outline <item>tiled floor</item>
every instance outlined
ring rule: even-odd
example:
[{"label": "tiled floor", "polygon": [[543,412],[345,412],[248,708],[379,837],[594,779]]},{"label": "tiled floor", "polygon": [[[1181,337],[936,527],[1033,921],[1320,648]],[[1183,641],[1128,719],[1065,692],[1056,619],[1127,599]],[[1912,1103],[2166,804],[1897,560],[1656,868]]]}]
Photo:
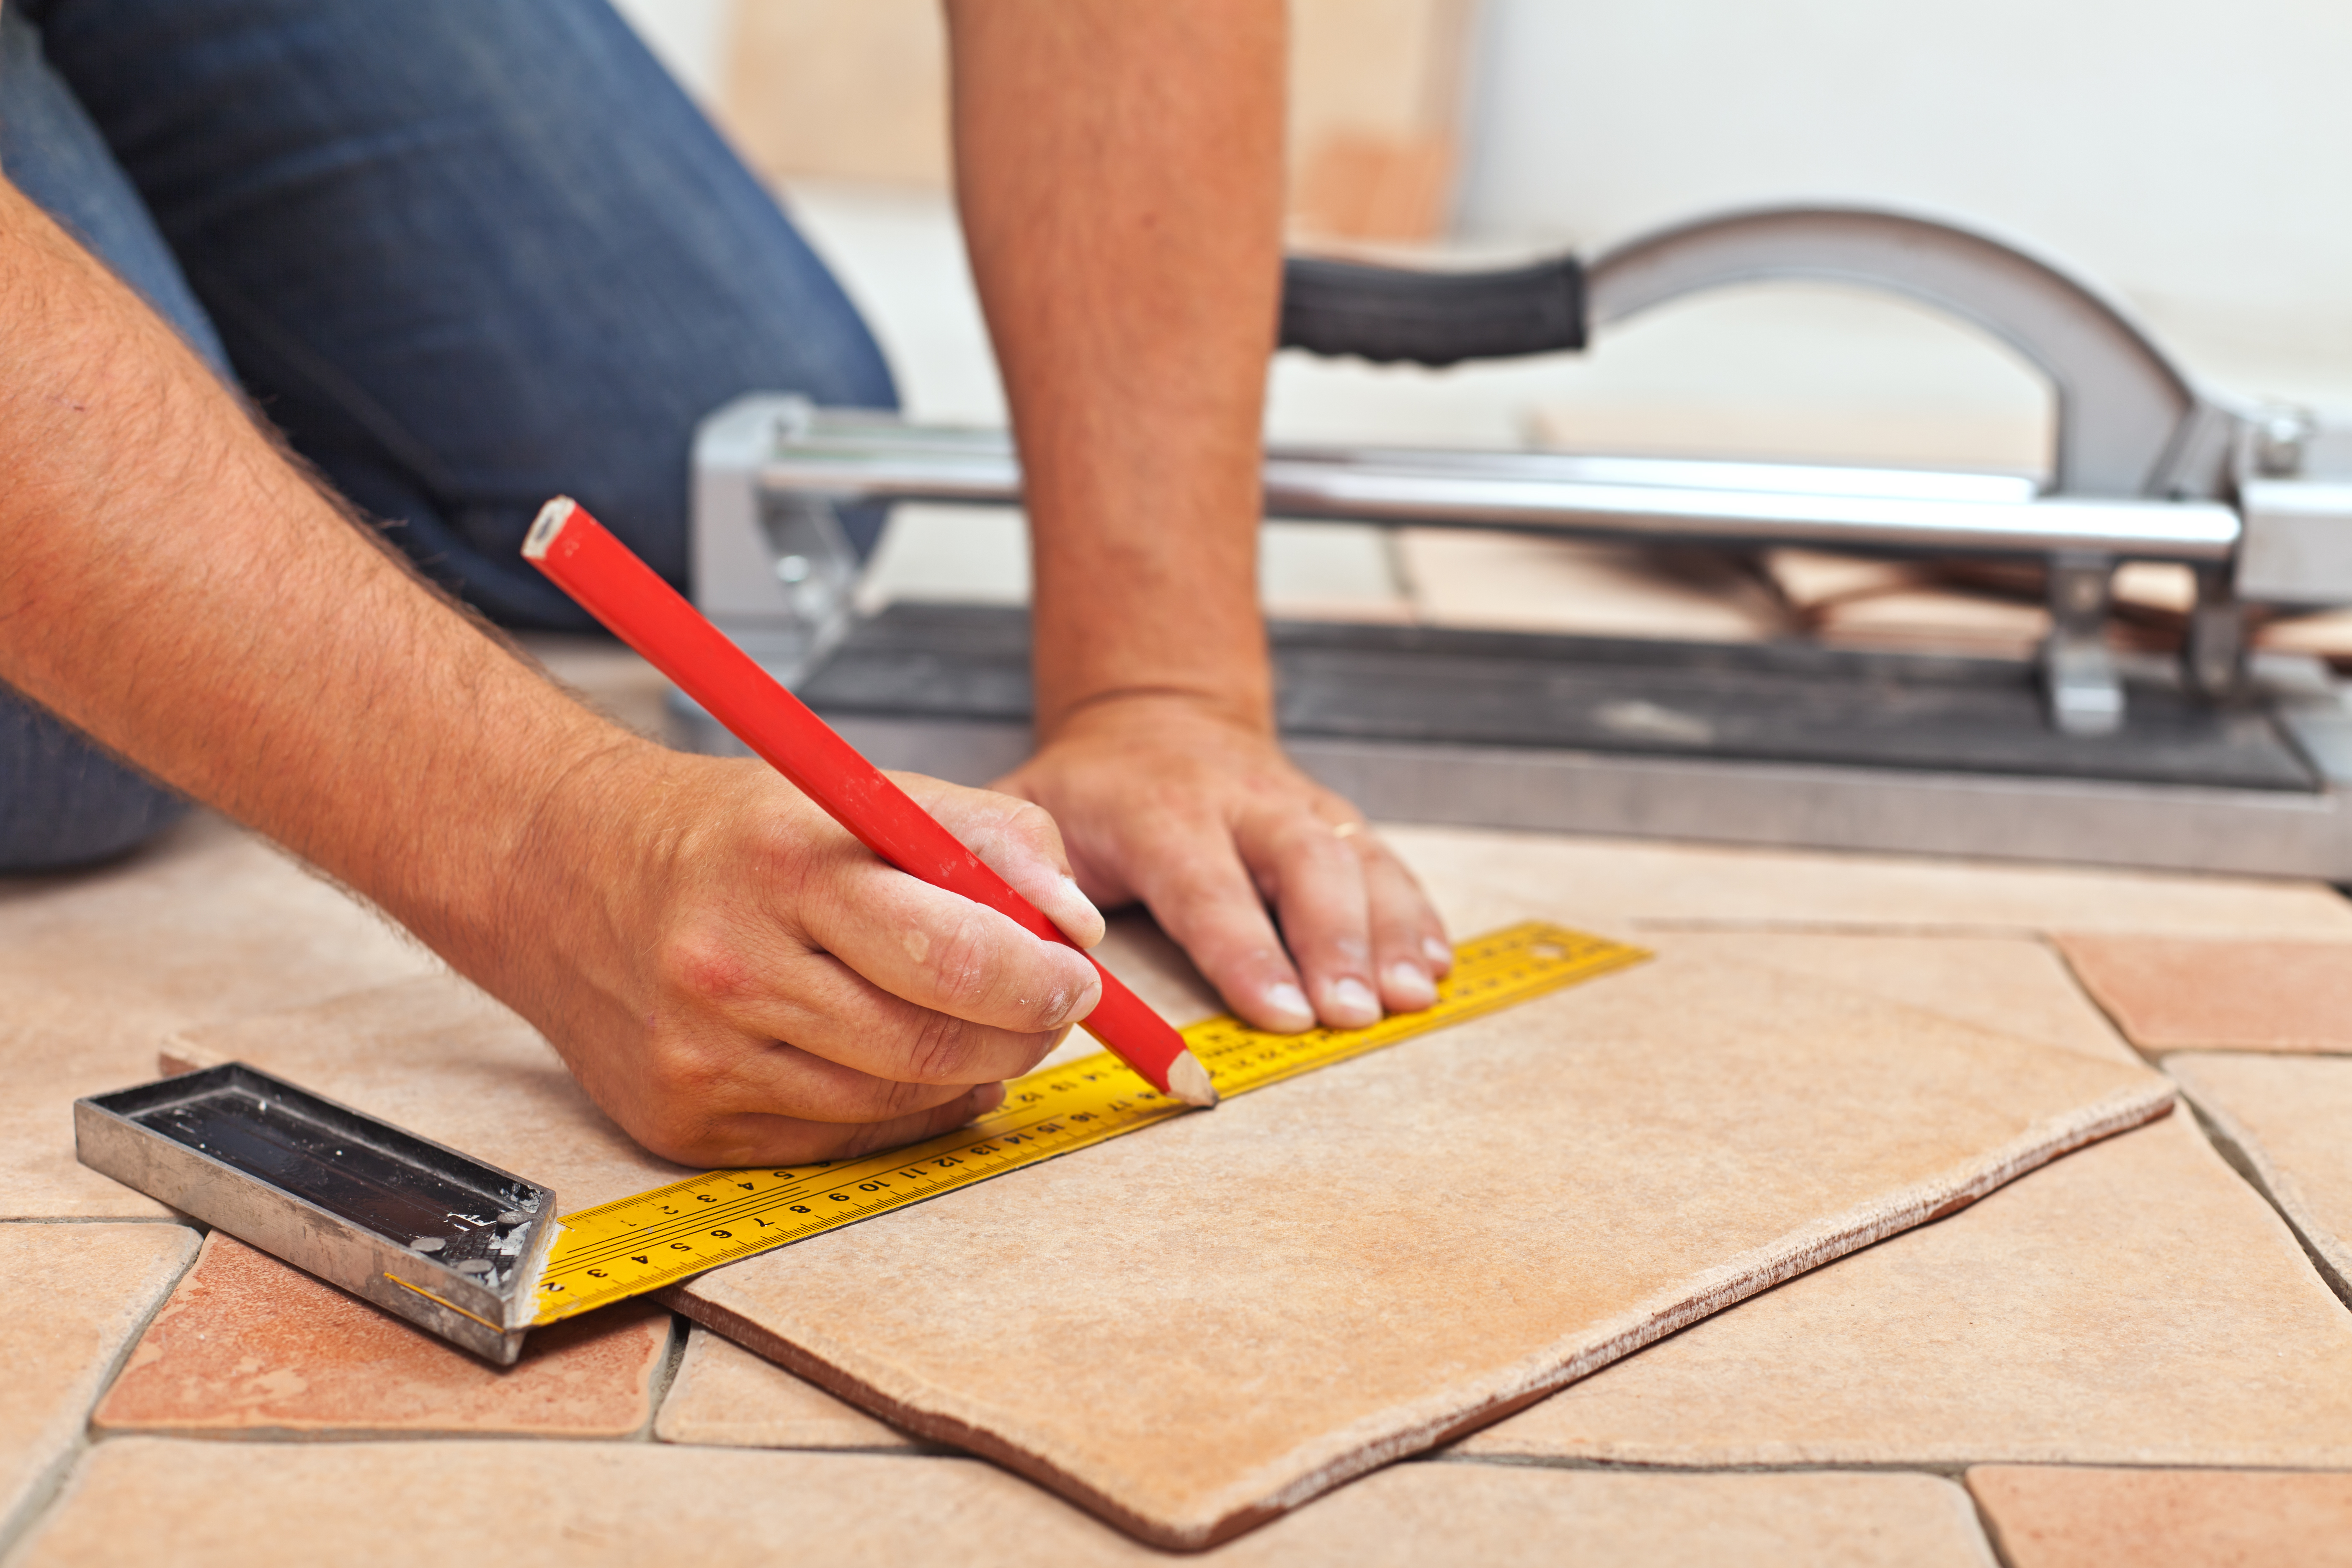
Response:
[{"label": "tiled floor", "polygon": [[[1678,965],[1733,960],[1941,1016],[2067,1057],[2173,1067],[2210,1122],[2184,1112],[2069,1156],[1960,1211],[1725,1310],[1423,1460],[1375,1472],[1216,1551],[1237,1562],[1457,1561],[1986,1563],[2084,1562],[2141,1542],[2145,1515],[2178,1520],[2178,1562],[2230,1561],[2231,1542],[2328,1540],[2352,1479],[2352,1318],[2315,1262],[2344,1246],[2342,1055],[2134,1052],[2061,957],[2052,931],[2185,940],[2240,930],[2351,952],[2352,905],[2311,886],[1403,828],[1393,837],[1465,924],[1512,912],[1529,885],[1556,889],[1560,917],[1635,934]],[[0,915],[29,960],[0,973],[21,1037],[13,1157],[22,1201],[0,1230],[0,1494],[10,1563],[363,1560],[386,1543],[455,1555],[490,1539],[520,1562],[656,1562],[688,1540],[697,1561],[750,1561],[785,1542],[841,1561],[905,1562],[953,1530],[975,1560],[1120,1562],[1153,1554],[1033,1483],[921,1444],[729,1343],[646,1306],[551,1331],[514,1370],[498,1373],[227,1239],[196,1233],[70,1162],[68,1099],[150,1075],[160,1047],[181,1061],[245,1056],[569,1184],[583,1202],[654,1184],[668,1171],[612,1139],[534,1037],[331,890],[218,824],[200,822],[155,850],[93,879],[0,889]],[[1204,1005],[1162,942],[1123,921],[1118,957],[1180,1017]],[[136,940],[97,943],[100,921]]]},{"label": "tiled floor", "polygon": [[[2069,1156],[1952,1215],[1745,1300],[1429,1458],[1383,1468],[1207,1554],[1232,1563],[2201,1563],[2352,1560],[2352,1316],[2340,1294],[2352,1262],[2352,1042],[2332,1001],[2352,969],[2352,903],[2319,886],[1405,827],[1391,836],[1467,930],[1518,913],[1532,882],[1556,918],[1630,935],[1694,963],[1728,957],[2072,1056],[2171,1071],[2196,1108]],[[0,884],[0,1565],[498,1560],[531,1566],[752,1562],[1108,1563],[1161,1557],[1026,1479],[922,1443],[667,1312],[640,1305],[546,1333],[515,1369],[496,1372],[222,1237],[208,1237],[72,1160],[69,1100],[152,1077],[157,1063],[245,1057],[551,1181],[572,1208],[672,1174],[612,1132],[532,1034],[347,898],[217,820],[200,817],[150,851],[93,876]],[[1550,603],[1598,583],[1597,613],[1622,608],[1622,562],[1479,560],[1478,546],[1399,556],[1340,530],[1269,542],[1268,584],[1293,611],[1528,618],[1528,572],[1543,571]],[[938,216],[837,204],[815,224],[821,242],[882,258],[859,278],[922,414],[993,420],[996,388],[952,284],[900,242],[934,247]],[[1539,377],[1444,378],[1288,365],[1276,374],[1277,419],[1297,436],[1508,441],[1549,393]],[[909,525],[884,588],[1020,595],[1018,520]],[[626,722],[658,728],[660,683],[608,647],[551,640],[550,660]],[[1128,921],[1112,940],[1156,1007],[1193,1017],[1206,1001],[1150,930]],[[1741,635],[1760,608],[1696,605],[1668,582],[1645,611],[1685,635]],[[1481,1320],[1468,1303],[1429,1331],[1475,1342]],[[964,1279],[893,1281],[952,1299]]]}]

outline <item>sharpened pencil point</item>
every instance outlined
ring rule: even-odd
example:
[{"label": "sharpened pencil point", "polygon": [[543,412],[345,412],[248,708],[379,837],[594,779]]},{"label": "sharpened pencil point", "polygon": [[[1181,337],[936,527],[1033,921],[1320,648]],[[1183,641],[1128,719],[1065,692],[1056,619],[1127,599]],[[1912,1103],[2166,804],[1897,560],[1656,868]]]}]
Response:
[{"label": "sharpened pencil point", "polygon": [[1168,1078],[1171,1092],[1187,1103],[1197,1107],[1213,1108],[1220,1102],[1220,1097],[1208,1073],[1195,1056],[1186,1049],[1176,1057],[1168,1068]]}]

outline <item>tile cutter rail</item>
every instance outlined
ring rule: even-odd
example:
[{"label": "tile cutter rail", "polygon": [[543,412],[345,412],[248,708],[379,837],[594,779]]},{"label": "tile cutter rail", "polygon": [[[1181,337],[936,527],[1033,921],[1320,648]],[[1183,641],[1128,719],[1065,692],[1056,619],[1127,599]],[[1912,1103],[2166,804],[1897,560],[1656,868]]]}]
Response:
[{"label": "tile cutter rail", "polygon": [[[2045,567],[2053,629],[2036,661],[1838,651],[1809,644],[1705,645],[1313,623],[1274,627],[1283,731],[1298,761],[1380,818],[2352,879],[2352,701],[2320,662],[2247,652],[2249,609],[2352,605],[2352,427],[2328,427],[2305,410],[2233,400],[2198,386],[2116,302],[2011,244],[1918,216],[1807,206],[1740,212],[1667,228],[1603,254],[1486,273],[1427,272],[1295,258],[1286,270],[1284,346],[1429,365],[1584,348],[1590,331],[1706,289],[1783,279],[1891,290],[1991,333],[2050,378],[2057,410],[2053,478],[1831,466],[1454,450],[1275,447],[1264,466],[1268,516],[1748,548],[1790,543],[1864,554],[2028,562]],[[1026,615],[976,606],[903,605],[858,618],[840,509],[898,502],[1017,503],[1022,476],[1008,437],[755,395],[706,420],[695,447],[692,589],[696,604],[878,763],[980,783],[1018,762],[1029,742]],[[2199,590],[2178,661],[2116,653],[2106,637],[2116,566],[2133,560],[2187,565]],[[732,739],[674,698],[675,738],[699,750],[730,750]]]}]

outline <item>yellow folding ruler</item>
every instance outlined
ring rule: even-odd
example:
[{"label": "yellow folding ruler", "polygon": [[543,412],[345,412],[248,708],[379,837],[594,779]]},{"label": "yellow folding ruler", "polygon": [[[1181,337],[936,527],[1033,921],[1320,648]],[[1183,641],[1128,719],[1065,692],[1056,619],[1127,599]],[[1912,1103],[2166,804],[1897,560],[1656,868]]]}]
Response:
[{"label": "yellow folding ruler", "polygon": [[[1013,1079],[999,1109],[950,1134],[873,1155],[794,1167],[716,1171],[563,1217],[539,1286],[537,1325],[672,1284],[693,1275],[1140,1130],[1190,1108],[1158,1092],[1108,1052]],[[1319,1029],[1291,1036],[1268,1034],[1222,1016],[1181,1031],[1226,1099],[1640,962],[1646,951],[1544,922],[1531,921],[1462,943],[1434,1006],[1357,1030]]]}]

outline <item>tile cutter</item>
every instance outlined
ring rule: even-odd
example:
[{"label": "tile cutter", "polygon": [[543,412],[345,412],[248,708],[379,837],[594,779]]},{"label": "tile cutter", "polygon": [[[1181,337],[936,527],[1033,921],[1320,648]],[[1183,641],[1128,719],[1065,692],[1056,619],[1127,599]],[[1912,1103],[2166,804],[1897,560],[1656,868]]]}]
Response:
[{"label": "tile cutter", "polygon": [[[2045,568],[2053,631],[2033,660],[1839,650],[1800,641],[1730,646],[1318,622],[1275,626],[1280,722],[1294,756],[1377,818],[2352,879],[2352,700],[2319,661],[2248,651],[2249,610],[2352,605],[2352,428],[2200,387],[2117,302],[2013,243],[1918,215],[1810,205],[1735,212],[1651,233],[1583,263],[1568,257],[1498,272],[1449,274],[1297,258],[1286,266],[1282,343],[1315,353],[1426,364],[1585,349],[1589,335],[1658,305],[1723,287],[1790,279],[1860,286],[1922,302],[2004,342],[2050,379],[2058,410],[2052,478],[1785,463],[1406,448],[1276,447],[1265,461],[1268,516],[1751,549],[1790,544],[1875,556],[2023,562]],[[879,763],[982,783],[1026,754],[1030,713],[1025,612],[980,606],[902,605],[860,617],[841,509],[907,501],[1007,505],[1021,497],[1019,461],[1003,433],[905,425],[890,416],[754,395],[707,419],[695,446],[692,591],[697,605]],[[2118,653],[2107,639],[2115,568],[2142,560],[2186,565],[2198,586],[2179,659]],[[732,740],[674,697],[673,739],[698,750],[729,751]]]}]

